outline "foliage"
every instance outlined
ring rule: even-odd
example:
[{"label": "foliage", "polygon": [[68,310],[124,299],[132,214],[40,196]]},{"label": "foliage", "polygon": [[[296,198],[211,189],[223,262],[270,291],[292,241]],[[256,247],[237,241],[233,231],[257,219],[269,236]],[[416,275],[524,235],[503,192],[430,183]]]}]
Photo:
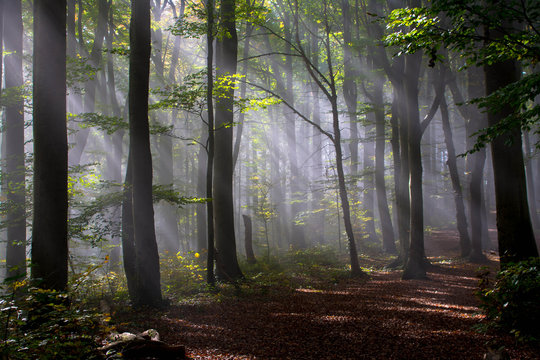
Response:
[{"label": "foliage", "polygon": [[110,330],[102,318],[92,311],[82,309],[70,303],[67,294],[33,287],[25,282],[10,284],[10,294],[1,298],[0,320],[4,327],[3,332],[1,354],[12,359],[100,359],[100,355],[96,352],[97,340]]},{"label": "foliage", "polygon": [[540,258],[532,258],[526,261],[508,264],[497,275],[496,280],[492,288],[489,287],[489,274],[485,271],[481,276],[480,290],[476,293],[482,303],[481,307],[492,325],[500,329],[509,330],[518,340],[536,342],[540,341],[540,329],[538,325],[540,318],[540,306],[538,300],[540,296]]},{"label": "foliage", "polygon": [[[535,66],[540,60],[540,3],[536,1],[500,1],[496,0],[480,1],[463,1],[435,0],[430,7],[396,9],[386,18],[387,28],[394,31],[385,37],[386,45],[399,47],[398,55],[405,53],[412,53],[424,49],[430,56],[430,66],[434,66],[436,60],[442,60],[441,49],[457,52],[466,61],[465,66],[481,66],[509,60],[520,61],[522,66]],[[495,138],[512,129],[517,128],[528,130],[540,120],[540,106],[532,102],[540,91],[540,77],[534,73],[514,83],[509,85],[486,97],[471,101],[487,111],[496,113],[508,105],[516,111],[494,127],[481,130],[478,134],[477,142],[471,152],[477,151]]]},{"label": "foliage", "polygon": [[162,287],[164,295],[168,297],[177,299],[192,296],[198,293],[203,292],[206,287],[204,280],[206,271],[205,260],[205,256],[201,256],[198,252],[191,251],[186,253],[179,252],[175,254],[167,252],[160,257],[160,267],[162,275]]}]

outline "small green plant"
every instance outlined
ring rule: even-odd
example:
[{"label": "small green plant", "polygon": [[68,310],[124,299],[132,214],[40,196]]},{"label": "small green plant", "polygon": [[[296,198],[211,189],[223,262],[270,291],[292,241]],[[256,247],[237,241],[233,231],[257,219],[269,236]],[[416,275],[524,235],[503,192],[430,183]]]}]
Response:
[{"label": "small green plant", "polygon": [[25,360],[30,359],[102,359],[102,355],[97,352],[97,340],[110,330],[101,316],[92,311],[80,309],[72,303],[66,293],[32,287],[25,281],[9,284],[7,289],[3,289],[5,294],[9,289],[8,295],[1,297],[0,320],[3,328],[0,349],[0,355],[4,358]]},{"label": "small green plant", "polygon": [[493,326],[500,329],[506,330],[513,334],[519,341],[534,342],[540,341],[540,328],[538,324],[540,320],[540,258],[532,258],[528,260],[508,265],[498,273],[494,285],[490,288],[489,271],[484,270],[480,274],[480,290],[476,292],[481,302],[481,307],[490,322],[488,326]]}]

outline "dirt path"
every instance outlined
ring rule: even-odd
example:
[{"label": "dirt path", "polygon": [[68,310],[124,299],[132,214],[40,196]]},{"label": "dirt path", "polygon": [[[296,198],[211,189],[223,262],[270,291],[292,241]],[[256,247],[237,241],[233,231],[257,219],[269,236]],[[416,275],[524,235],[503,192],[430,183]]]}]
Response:
[{"label": "dirt path", "polygon": [[130,320],[142,329],[153,327],[159,331],[166,342],[186,345],[189,358],[196,359],[481,359],[487,348],[486,344],[495,341],[505,345],[512,359],[536,359],[534,350],[515,347],[512,338],[480,334],[471,328],[483,318],[478,313],[477,302],[473,295],[478,281],[475,276],[478,265],[442,263],[430,270],[428,280],[401,281],[399,272],[373,272],[368,282],[351,280],[324,290],[300,289],[285,294],[254,297],[227,298],[222,302],[175,306],[162,314],[140,314]]}]

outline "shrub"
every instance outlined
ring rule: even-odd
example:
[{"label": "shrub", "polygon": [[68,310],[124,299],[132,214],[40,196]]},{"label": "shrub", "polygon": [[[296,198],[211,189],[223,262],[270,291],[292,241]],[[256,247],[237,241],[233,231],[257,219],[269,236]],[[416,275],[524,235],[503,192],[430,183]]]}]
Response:
[{"label": "shrub", "polygon": [[493,288],[489,287],[488,273],[484,272],[481,277],[480,289],[477,294],[481,301],[481,307],[492,325],[498,328],[509,331],[516,336],[517,340],[536,342],[540,340],[540,300],[540,258],[531,258],[529,260],[507,265],[504,269],[498,272]]},{"label": "shrub", "polygon": [[104,336],[109,330],[101,316],[95,312],[78,308],[71,303],[67,294],[23,285],[16,289],[12,287],[11,294],[0,298],[0,319],[2,333],[0,355],[4,358],[25,360],[36,359],[102,359],[101,353],[97,352],[98,340]]}]

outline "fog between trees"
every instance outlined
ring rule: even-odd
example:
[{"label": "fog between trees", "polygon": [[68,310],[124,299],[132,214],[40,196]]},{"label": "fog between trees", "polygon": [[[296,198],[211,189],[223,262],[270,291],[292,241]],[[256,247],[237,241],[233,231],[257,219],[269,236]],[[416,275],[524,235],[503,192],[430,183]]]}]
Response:
[{"label": "fog between trees", "polygon": [[[192,252],[208,258],[208,280],[234,281],[244,277],[238,258],[249,261],[280,256],[290,250],[326,245],[347,256],[352,276],[363,275],[357,257],[384,253],[393,255],[391,266],[404,268],[403,278],[420,278],[426,275],[425,233],[456,228],[461,257],[480,263],[486,251],[499,251],[502,263],[538,256],[533,230],[539,226],[537,210],[540,164],[536,155],[537,99],[520,97],[523,92],[500,94],[499,108],[487,101],[489,112],[470,100],[493,94],[511,84],[523,89],[520,78],[530,79],[532,90],[537,81],[538,46],[528,44],[521,36],[534,36],[539,20],[534,17],[518,28],[520,10],[534,14],[535,2],[511,2],[501,19],[490,17],[498,1],[489,1],[485,8],[462,9],[450,2],[436,1],[434,11],[447,11],[435,25],[422,22],[422,14],[405,10],[430,5],[417,1],[289,1],[229,0],[200,2],[174,1],[59,1],[54,9],[47,1],[3,1],[2,176],[3,238],[8,278],[26,273],[26,256],[31,253],[32,277],[48,288],[65,289],[69,272],[78,273],[88,262],[108,257],[107,267],[126,275],[132,301],[156,307],[161,302],[159,256]],[[493,127],[480,135],[483,142],[495,138],[490,146],[474,148],[480,130]],[[457,29],[465,34],[456,40],[444,29]],[[464,20],[455,13],[459,10],[468,15]]]}]

